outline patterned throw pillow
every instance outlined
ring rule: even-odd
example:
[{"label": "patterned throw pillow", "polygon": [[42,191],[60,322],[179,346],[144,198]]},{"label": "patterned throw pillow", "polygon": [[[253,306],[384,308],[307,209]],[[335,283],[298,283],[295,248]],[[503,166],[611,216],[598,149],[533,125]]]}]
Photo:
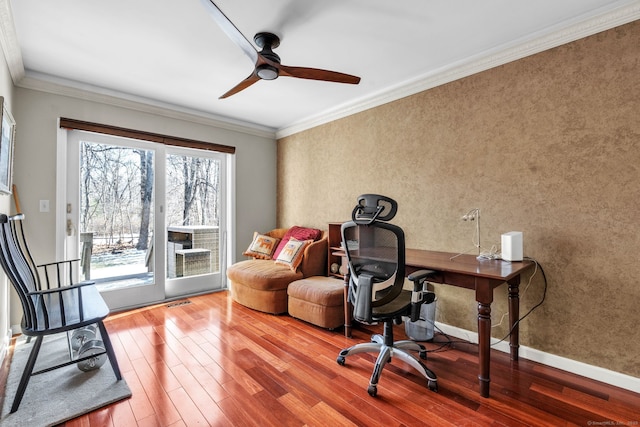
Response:
[{"label": "patterned throw pillow", "polygon": [[287,266],[293,271],[296,271],[298,267],[301,263],[304,255],[304,251],[307,246],[313,242],[313,240],[298,240],[291,237],[276,259],[275,263]]},{"label": "patterned throw pillow", "polygon": [[314,241],[318,240],[321,236],[322,232],[318,229],[304,227],[298,226],[292,226],[285,234],[282,239],[274,253],[272,258],[277,259],[281,251],[287,243],[290,238],[293,238],[300,241],[305,240],[310,240]]},{"label": "patterned throw pillow", "polygon": [[260,259],[271,259],[274,251],[278,244],[280,239],[260,234],[254,231],[254,236],[253,240],[246,251],[243,254],[243,255]]}]

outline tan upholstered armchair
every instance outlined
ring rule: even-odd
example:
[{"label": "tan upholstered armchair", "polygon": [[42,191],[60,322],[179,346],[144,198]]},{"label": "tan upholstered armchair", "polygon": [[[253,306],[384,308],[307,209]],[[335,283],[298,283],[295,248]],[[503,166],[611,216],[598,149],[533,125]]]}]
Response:
[{"label": "tan upholstered armchair", "polygon": [[[322,231],[318,239],[305,247],[300,265],[294,270],[288,266],[280,264],[271,259],[252,259],[235,263],[227,269],[227,276],[229,280],[230,293],[233,300],[252,309],[275,314],[287,313],[287,288],[291,282],[311,276],[322,276],[326,274],[327,246],[327,231]],[[265,235],[281,239],[287,234],[288,228],[280,228],[269,231]]]}]

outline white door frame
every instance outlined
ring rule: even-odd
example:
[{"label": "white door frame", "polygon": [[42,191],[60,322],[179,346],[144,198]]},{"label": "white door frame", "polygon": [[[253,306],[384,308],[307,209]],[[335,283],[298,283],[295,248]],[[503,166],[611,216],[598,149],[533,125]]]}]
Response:
[{"label": "white door frame", "polygon": [[[56,205],[56,251],[57,259],[69,259],[68,253],[77,254],[79,245],[77,230],[70,239],[67,235],[67,223],[70,219],[73,224],[77,224],[78,217],[79,198],[71,204],[71,212],[67,212],[67,206],[70,195],[68,191],[69,179],[69,166],[74,167],[69,160],[69,131],[58,126],[57,145],[57,169],[56,178],[57,182]],[[226,289],[226,266],[234,260],[234,240],[235,230],[233,225],[235,216],[235,155],[219,153],[222,165],[223,195],[221,201],[221,222],[220,226],[221,242],[220,255],[221,253],[219,287],[207,290],[198,285],[192,293],[197,293],[219,289]],[[106,292],[102,294],[108,305],[118,310],[146,305],[188,295],[184,294],[179,295],[166,293],[166,281],[171,279],[166,279],[166,244],[161,244],[162,249],[153,251],[156,269],[155,285],[146,287],[144,298],[140,298],[140,290],[135,288],[122,291],[121,297],[113,298]],[[163,242],[166,242],[166,228],[164,216],[164,206],[166,206],[164,195],[165,179],[155,179],[156,190],[154,235],[164,235]],[[175,149],[159,144],[143,142],[155,151],[156,176],[165,177],[164,172],[158,169],[160,155],[165,157],[167,150],[175,153]],[[92,134],[92,139],[101,140],[100,134]],[[165,230],[158,234],[157,230]],[[195,149],[192,153],[199,152]],[[183,278],[178,280],[188,280]]]}]

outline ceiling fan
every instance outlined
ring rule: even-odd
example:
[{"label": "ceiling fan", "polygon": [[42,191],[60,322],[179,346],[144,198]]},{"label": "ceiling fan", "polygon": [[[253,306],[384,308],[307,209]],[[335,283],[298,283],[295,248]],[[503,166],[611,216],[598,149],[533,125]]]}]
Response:
[{"label": "ceiling fan", "polygon": [[328,70],[314,68],[286,66],[281,64],[280,57],[272,50],[279,46],[280,41],[277,35],[267,32],[260,32],[255,35],[254,40],[260,51],[255,48],[217,6],[212,0],[202,0],[203,4],[220,27],[235,44],[239,46],[255,65],[253,73],[219,98],[224,99],[245,89],[260,80],[273,80],[280,76],[353,84],[359,84],[360,77]]}]

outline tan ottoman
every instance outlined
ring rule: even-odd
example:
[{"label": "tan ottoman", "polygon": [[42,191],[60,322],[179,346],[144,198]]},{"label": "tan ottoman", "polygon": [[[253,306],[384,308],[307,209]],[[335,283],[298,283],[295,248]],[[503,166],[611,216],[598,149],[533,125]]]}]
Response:
[{"label": "tan ottoman", "polygon": [[307,278],[298,280],[292,282],[287,289],[288,299],[288,311],[291,316],[324,328],[333,329],[344,325],[344,281],[333,277],[317,276],[312,276]]},{"label": "tan ottoman", "polygon": [[227,269],[227,274],[230,284],[230,292],[233,300],[252,309],[274,314],[287,313],[287,288],[291,282],[304,278],[303,273],[299,270],[295,272],[286,266],[276,264],[271,260],[258,260],[242,261],[234,264]]}]

